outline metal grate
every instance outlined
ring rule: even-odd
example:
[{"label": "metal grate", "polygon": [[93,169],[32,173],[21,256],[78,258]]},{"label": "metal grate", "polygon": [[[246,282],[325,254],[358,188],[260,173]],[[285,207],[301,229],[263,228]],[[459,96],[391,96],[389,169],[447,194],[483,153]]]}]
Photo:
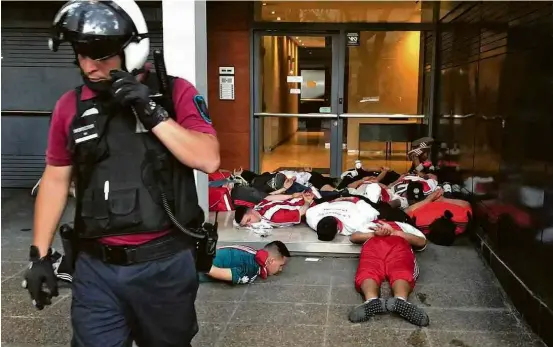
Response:
[{"label": "metal grate", "polygon": [[[2,46],[2,67],[72,67],[75,59],[74,54],[69,45],[65,44],[60,45],[58,52],[51,52],[48,47],[49,29],[45,28],[2,28],[1,42]],[[155,29],[150,32],[150,40],[151,52],[155,49],[162,49],[163,45],[163,37],[161,29]],[[151,53],[148,60],[152,61]]]},{"label": "metal grate", "polygon": [[1,174],[1,187],[18,188],[32,188],[38,180],[41,177],[45,167],[45,155],[3,155],[1,157],[1,163],[2,167]]}]

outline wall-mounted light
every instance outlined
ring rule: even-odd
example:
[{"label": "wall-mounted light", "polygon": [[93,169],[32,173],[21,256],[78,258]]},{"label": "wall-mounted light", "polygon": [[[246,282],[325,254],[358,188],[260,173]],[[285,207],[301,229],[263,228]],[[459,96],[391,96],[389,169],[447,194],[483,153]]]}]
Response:
[{"label": "wall-mounted light", "polygon": [[263,7],[264,6],[268,5],[266,3],[262,3]]},{"label": "wall-mounted light", "polygon": [[277,17],[276,20],[279,21],[281,20],[281,17]]}]

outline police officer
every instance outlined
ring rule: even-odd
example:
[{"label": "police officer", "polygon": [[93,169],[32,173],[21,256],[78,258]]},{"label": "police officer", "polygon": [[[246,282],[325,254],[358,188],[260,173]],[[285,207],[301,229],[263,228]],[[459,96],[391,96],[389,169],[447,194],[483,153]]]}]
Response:
[{"label": "police officer", "polygon": [[218,143],[204,100],[190,83],[180,78],[170,78],[170,92],[160,96],[159,80],[146,63],[150,48],[146,22],[137,4],[128,0],[109,1],[70,1],[61,8],[54,20],[50,48],[55,52],[63,41],[71,45],[84,82],[82,86],[66,93],[58,101],[53,112],[47,151],[47,163],[35,206],[33,243],[30,249],[30,267],[25,277],[34,304],[39,310],[49,304],[58,291],[52,267],[50,246],[67,200],[67,193],[72,177],[76,183],[75,245],[78,251],[74,272],[71,316],[73,331],[72,346],[130,346],[133,340],[140,346],[188,346],[198,330],[194,304],[198,287],[198,278],[195,266],[195,246],[198,240],[182,231],[200,230],[205,217],[198,204],[193,168],[209,173],[218,169],[220,160]]}]

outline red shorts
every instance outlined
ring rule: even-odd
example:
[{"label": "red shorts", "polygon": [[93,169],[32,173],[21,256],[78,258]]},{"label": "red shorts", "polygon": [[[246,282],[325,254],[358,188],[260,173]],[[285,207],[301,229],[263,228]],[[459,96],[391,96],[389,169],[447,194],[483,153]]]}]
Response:
[{"label": "red shorts", "polygon": [[414,253],[409,243],[403,238],[399,236],[388,236],[384,237],[374,236],[366,242],[362,247],[358,268],[355,277],[355,285],[357,290],[360,291],[360,287],[363,281],[370,279],[374,280],[379,286],[387,278],[391,286],[397,279],[406,280],[413,289],[419,272]]}]

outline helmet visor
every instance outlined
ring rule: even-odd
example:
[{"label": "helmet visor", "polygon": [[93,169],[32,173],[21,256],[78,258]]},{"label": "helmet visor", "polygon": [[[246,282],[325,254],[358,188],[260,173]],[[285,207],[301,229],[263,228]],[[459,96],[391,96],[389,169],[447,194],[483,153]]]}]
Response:
[{"label": "helmet visor", "polygon": [[121,53],[123,49],[129,43],[129,38],[121,37],[117,38],[112,36],[111,38],[107,38],[83,40],[77,40],[71,41],[74,50],[76,54],[96,60],[102,60],[110,58]]}]

